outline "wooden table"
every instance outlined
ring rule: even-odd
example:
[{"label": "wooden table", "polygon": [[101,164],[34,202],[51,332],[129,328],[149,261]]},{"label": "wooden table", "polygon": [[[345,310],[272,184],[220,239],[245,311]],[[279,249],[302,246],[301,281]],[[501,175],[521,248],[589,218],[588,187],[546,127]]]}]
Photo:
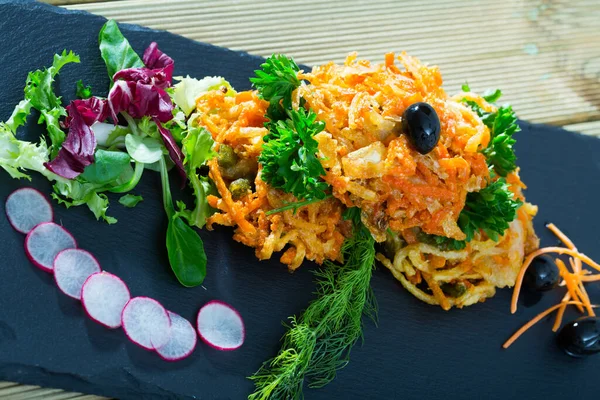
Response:
[{"label": "wooden table", "polygon": [[[441,68],[447,91],[454,93],[466,80],[475,91],[499,87],[504,93],[503,101],[512,103],[520,118],[533,122],[557,125],[586,134],[600,136],[600,2],[596,0],[434,0],[224,0],[218,1],[196,0],[134,0],[95,2],[88,0],[47,0],[70,9],[81,9],[116,20],[170,31],[197,40],[265,56],[278,52],[293,56],[297,62],[312,65],[331,61],[342,62],[348,52],[358,51],[360,57],[381,61],[385,52],[403,50]],[[102,398],[0,381],[0,399],[97,400]]]}]

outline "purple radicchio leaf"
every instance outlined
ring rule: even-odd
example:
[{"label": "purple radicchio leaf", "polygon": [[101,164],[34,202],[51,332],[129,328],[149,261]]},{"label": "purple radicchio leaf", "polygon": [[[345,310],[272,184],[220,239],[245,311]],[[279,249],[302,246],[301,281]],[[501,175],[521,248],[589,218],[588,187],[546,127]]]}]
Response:
[{"label": "purple radicchio leaf", "polygon": [[159,130],[160,134],[167,149],[170,157],[173,160],[182,179],[182,188],[185,184],[187,179],[187,175],[184,168],[183,163],[184,156],[181,150],[177,144],[172,134],[169,130],[162,126],[161,122],[155,118],[154,120]]},{"label": "purple radicchio leaf", "polygon": [[106,100],[95,98],[72,101],[67,108],[68,116],[64,123],[69,129],[67,136],[60,149],[57,156],[51,161],[45,164],[46,168],[60,176],[69,179],[73,179],[83,172],[86,166],[94,162],[94,154],[96,147],[96,140],[91,127],[96,121],[102,121],[106,119],[109,111]]},{"label": "purple radicchio leaf", "polygon": [[172,120],[174,106],[170,97],[165,89],[171,86],[174,63],[172,59],[158,49],[157,44],[153,41],[144,53],[143,60],[146,67],[140,68],[131,68],[119,71],[113,76],[114,84],[109,94],[108,99],[112,119],[116,122],[119,113],[124,112],[137,119],[147,116],[151,117],[158,127],[162,138],[171,158],[177,167],[185,183],[187,177],[183,165],[183,155],[169,130],[161,124]]}]

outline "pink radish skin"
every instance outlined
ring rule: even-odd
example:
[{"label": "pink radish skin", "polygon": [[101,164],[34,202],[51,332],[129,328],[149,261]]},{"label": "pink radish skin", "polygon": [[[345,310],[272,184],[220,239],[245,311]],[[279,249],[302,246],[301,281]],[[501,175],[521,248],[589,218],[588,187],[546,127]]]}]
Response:
[{"label": "pink radish skin", "polygon": [[25,234],[29,233],[34,227],[43,222],[52,222],[54,216],[51,204],[43,194],[34,188],[26,187],[17,190],[11,193],[8,197],[5,204],[5,211],[9,222],[14,229],[19,232]]},{"label": "pink radish skin", "polygon": [[206,304],[199,310],[197,318],[197,330],[200,337],[206,344],[218,350],[225,351],[230,351],[238,349],[243,345],[245,338],[245,329],[242,317],[238,311],[228,304],[217,300],[213,300]]},{"label": "pink radish skin", "polygon": [[165,345],[156,349],[159,356],[166,361],[178,361],[184,359],[194,352],[197,342],[197,334],[191,323],[186,319],[172,312],[168,311],[171,322],[171,332],[169,340]]},{"label": "pink radish skin", "polygon": [[92,274],[101,272],[100,265],[93,255],[84,250],[78,249],[67,249],[59,252],[54,261],[54,275],[55,281],[59,289],[66,295],[80,301],[82,288],[85,282]]},{"label": "pink radish skin", "polygon": [[34,265],[47,272],[53,273],[53,263],[55,258],[60,251],[70,248],[76,248],[77,244],[72,235],[64,228],[52,222],[45,222],[38,225],[28,233],[25,239],[25,251],[27,256]]},{"label": "pink radish skin", "polygon": [[135,297],[128,302],[122,312],[121,319],[121,323],[126,334],[133,343],[147,350],[154,350],[167,344],[171,334],[171,321],[168,312],[160,303],[153,299],[146,297]]},{"label": "pink radish skin", "polygon": [[118,277],[107,272],[98,272],[90,276],[85,282],[81,291],[81,299],[84,309],[89,317],[96,322],[110,329],[115,329],[121,327],[121,314],[125,306],[131,298],[129,290],[125,283]]}]

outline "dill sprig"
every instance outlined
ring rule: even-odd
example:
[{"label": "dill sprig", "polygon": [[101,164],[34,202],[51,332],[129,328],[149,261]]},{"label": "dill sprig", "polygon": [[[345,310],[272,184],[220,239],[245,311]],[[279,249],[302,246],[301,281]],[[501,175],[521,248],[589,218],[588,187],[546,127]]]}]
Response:
[{"label": "dill sprig", "polygon": [[325,268],[316,272],[317,298],[313,301],[299,318],[292,317],[279,354],[265,363],[250,379],[254,381],[256,390],[248,400],[287,399],[302,399],[305,379],[311,388],[319,388],[329,383],[336,377],[337,371],[348,364],[351,349],[362,336],[362,317],[365,315],[375,321],[377,317],[377,305],[371,289],[370,282],[375,256],[375,242],[369,231],[360,221],[360,211],[354,208],[347,211],[346,218],[352,219],[354,228],[353,236],[344,243],[342,250],[345,262],[342,267],[327,261]]}]

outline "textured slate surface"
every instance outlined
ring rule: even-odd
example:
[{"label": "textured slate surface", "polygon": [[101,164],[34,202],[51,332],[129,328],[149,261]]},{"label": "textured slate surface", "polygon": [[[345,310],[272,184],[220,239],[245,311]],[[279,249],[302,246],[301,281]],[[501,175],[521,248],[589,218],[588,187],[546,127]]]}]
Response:
[{"label": "textured slate surface", "polygon": [[[3,217],[0,224],[0,380],[8,380],[128,399],[198,398],[205,399],[243,399],[253,388],[247,377],[276,352],[284,329],[279,322],[302,309],[312,296],[312,279],[308,265],[291,276],[277,261],[256,262],[252,250],[232,241],[228,229],[203,234],[209,258],[209,272],[203,288],[181,288],[169,271],[164,244],[165,221],[160,200],[159,176],[148,172],[138,190],[146,200],[133,210],[121,208],[113,195],[111,212],[120,222],[112,227],[95,221],[87,210],[56,207],[56,219],[75,235],[81,247],[95,254],[105,269],[125,279],[134,295],[154,296],[168,308],[192,320],[200,305],[215,297],[229,302],[239,309],[246,321],[247,341],[242,349],[225,354],[200,345],[192,357],[179,363],[168,363],[128,342],[121,331],[109,331],[88,320],[77,303],[57,292],[50,276],[31,266],[22,250],[23,236],[13,231]],[[513,398],[523,394],[530,398],[558,398],[566,394],[565,382],[569,382],[569,394],[581,399],[595,396],[595,378],[600,359],[572,360],[556,349],[547,321],[536,326],[506,352],[499,346],[516,328],[563,295],[553,292],[534,307],[521,307],[514,317],[508,311],[510,291],[500,291],[494,299],[467,309],[448,312],[418,302],[402,289],[384,268],[379,268],[372,281],[380,309],[379,328],[367,323],[364,345],[353,350],[351,363],[326,389],[305,391],[307,399],[420,398]],[[528,199],[541,207],[535,224],[544,244],[555,244],[555,239],[544,231],[544,222],[553,221],[570,235],[579,248],[592,257],[600,258],[597,230],[600,218],[595,208],[600,191],[600,140],[568,133],[556,128],[523,124],[524,131],[519,134],[518,151],[524,180],[529,186]],[[22,96],[22,88],[27,72],[49,64],[54,53],[68,47],[81,55],[82,64],[65,68],[58,85],[65,99],[73,98],[75,81],[81,78],[100,94],[109,83],[97,49],[96,35],[104,20],[91,15],[67,12],[30,2],[8,3],[0,0],[0,50],[3,72],[0,78],[0,120],[5,120]],[[261,59],[194,42],[166,33],[128,26],[122,30],[139,53],[153,40],[176,60],[176,75],[223,75],[240,89],[249,87],[248,78]],[[0,199],[24,184],[0,173]],[[32,184],[49,194],[50,184],[36,176]],[[31,128],[22,134],[33,138],[39,131]],[[600,290],[590,288],[592,298],[600,296]]]}]

